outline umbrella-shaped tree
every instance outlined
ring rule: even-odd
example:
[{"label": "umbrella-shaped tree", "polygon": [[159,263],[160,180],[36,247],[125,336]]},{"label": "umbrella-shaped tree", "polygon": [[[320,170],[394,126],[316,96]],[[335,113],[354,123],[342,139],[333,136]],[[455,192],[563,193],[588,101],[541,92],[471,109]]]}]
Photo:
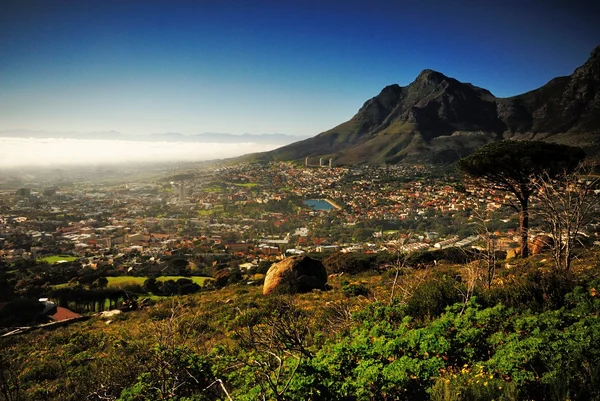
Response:
[{"label": "umbrella-shaped tree", "polygon": [[471,155],[460,160],[458,164],[460,170],[469,176],[476,179],[479,186],[511,193],[515,196],[520,217],[519,221],[521,252],[522,257],[528,257],[529,200],[531,196],[535,191],[534,179],[542,174],[553,176],[575,168],[585,157],[584,151],[580,148],[538,141],[516,141],[508,140],[493,143],[483,146]]}]

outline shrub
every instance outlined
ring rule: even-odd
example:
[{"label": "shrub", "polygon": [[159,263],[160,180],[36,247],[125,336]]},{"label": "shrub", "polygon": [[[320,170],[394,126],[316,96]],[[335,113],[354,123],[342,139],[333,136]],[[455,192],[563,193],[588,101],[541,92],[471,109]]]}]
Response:
[{"label": "shrub", "polygon": [[350,253],[336,253],[323,260],[323,262],[329,274],[345,273],[350,274],[355,274],[372,269],[373,265],[369,259],[359,255]]},{"label": "shrub", "polygon": [[227,285],[228,284],[231,273],[228,269],[224,269],[216,272],[214,277],[215,279],[214,283],[217,288],[221,288]]},{"label": "shrub", "polygon": [[139,284],[127,284],[129,285],[125,285],[123,288],[124,291],[133,293],[140,294],[146,293],[146,290]]},{"label": "shrub", "polygon": [[353,283],[343,282],[341,286],[341,291],[344,296],[349,297],[354,297],[362,295],[363,296],[367,296],[370,294],[370,290],[362,283]]},{"label": "shrub", "polygon": [[410,297],[407,302],[405,310],[407,315],[417,318],[426,319],[440,315],[448,306],[458,302],[463,301],[464,285],[454,278],[444,275],[436,275],[431,279],[419,285]]},{"label": "shrub", "polygon": [[469,262],[475,260],[477,255],[476,251],[453,247],[443,249],[432,251],[417,252],[409,255],[406,259],[406,265],[414,267],[418,267],[426,265],[431,265],[436,262],[440,262],[442,261],[453,264],[464,264]]}]

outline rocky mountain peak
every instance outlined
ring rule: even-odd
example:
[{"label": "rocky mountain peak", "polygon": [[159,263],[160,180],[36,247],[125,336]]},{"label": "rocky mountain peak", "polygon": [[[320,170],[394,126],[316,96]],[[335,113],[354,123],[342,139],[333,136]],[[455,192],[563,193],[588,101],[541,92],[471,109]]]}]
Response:
[{"label": "rocky mountain peak", "polygon": [[415,83],[431,83],[438,84],[449,78],[439,72],[429,69],[425,69],[419,74],[415,80]]}]

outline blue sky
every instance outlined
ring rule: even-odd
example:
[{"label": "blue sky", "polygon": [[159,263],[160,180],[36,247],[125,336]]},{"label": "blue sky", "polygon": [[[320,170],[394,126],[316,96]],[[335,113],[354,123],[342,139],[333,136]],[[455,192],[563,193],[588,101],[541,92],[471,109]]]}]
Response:
[{"label": "blue sky", "polygon": [[386,1],[288,0],[270,1],[92,0],[60,1],[3,0],[0,5],[0,128],[87,132],[113,130],[129,134],[176,132],[194,134],[203,132],[252,133],[278,133],[313,136],[350,118],[365,101],[390,84],[408,85],[422,69],[429,68],[485,88],[498,96],[510,96],[537,88],[555,76],[568,75],[588,58],[590,51],[600,43],[600,8],[591,1]]}]

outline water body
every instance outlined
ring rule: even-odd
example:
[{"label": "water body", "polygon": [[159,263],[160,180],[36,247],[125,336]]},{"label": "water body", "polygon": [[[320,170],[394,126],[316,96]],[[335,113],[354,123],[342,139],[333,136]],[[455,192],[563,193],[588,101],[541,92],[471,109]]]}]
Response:
[{"label": "water body", "polygon": [[309,200],[304,200],[304,203],[308,206],[315,210],[322,210],[327,211],[333,209],[334,207],[333,205],[326,201],[321,199],[307,199]]}]

